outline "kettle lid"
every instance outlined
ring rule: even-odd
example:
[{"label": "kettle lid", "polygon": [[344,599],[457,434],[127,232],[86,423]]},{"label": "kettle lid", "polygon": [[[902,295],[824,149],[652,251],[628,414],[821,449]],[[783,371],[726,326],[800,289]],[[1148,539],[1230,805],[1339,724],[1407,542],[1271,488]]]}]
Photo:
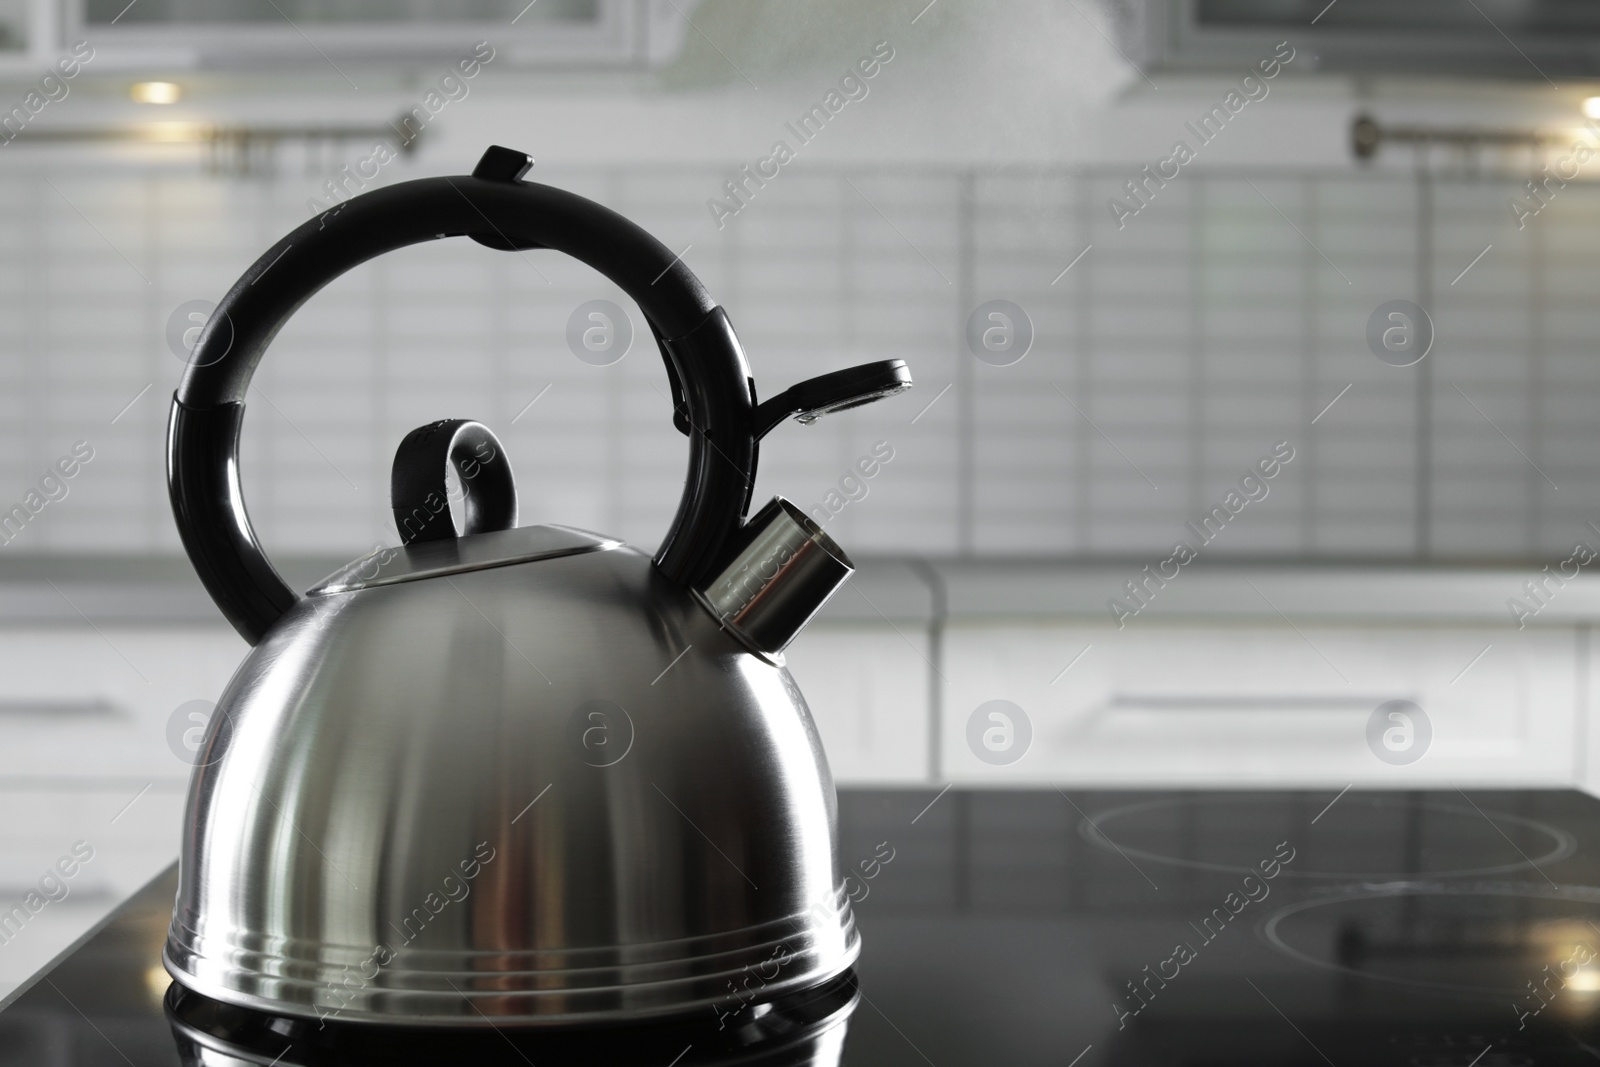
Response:
[{"label": "kettle lid", "polygon": [[535,525],[381,548],[345,565],[305,592],[308,597],[335,594],[476,570],[618,548],[625,542],[579,529],[557,525]]}]

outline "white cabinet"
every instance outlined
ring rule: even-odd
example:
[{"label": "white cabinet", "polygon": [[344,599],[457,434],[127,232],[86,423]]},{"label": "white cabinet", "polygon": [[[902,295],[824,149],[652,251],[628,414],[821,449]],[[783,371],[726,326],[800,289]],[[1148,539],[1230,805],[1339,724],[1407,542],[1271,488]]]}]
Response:
[{"label": "white cabinet", "polygon": [[[247,648],[226,624],[135,624],[102,620],[97,623],[10,625],[0,628],[0,860],[0,912],[13,915],[10,927],[0,925],[0,997],[29,977],[177,857],[190,764],[168,745],[168,726],[174,710],[190,700],[215,701]],[[19,923],[13,910],[80,842],[93,851],[92,859],[74,868],[71,879],[46,887],[58,897]],[[164,986],[161,973],[151,970],[152,990]]]},{"label": "white cabinet", "polygon": [[248,648],[226,625],[136,625],[102,622],[95,625],[63,625],[3,628],[0,638],[0,779],[188,781],[189,764],[168,745],[168,723],[179,706],[194,700],[215,701]]},{"label": "white cabinet", "polygon": [[[879,575],[867,598],[846,599],[812,624],[788,651],[789,667],[808,700],[836,780],[842,784],[922,784],[952,780],[996,785],[1299,786],[1600,785],[1600,730],[1588,729],[1590,710],[1600,707],[1600,640],[1577,618],[1519,631],[1487,618],[1443,626],[1418,619],[1296,618],[1295,622],[1245,615],[1143,619],[1119,632],[1099,618],[1063,615],[957,615],[935,631],[926,607]],[[169,742],[174,712],[188,701],[215,700],[248,649],[224,624],[99,622],[95,625],[11,625],[0,632],[0,786],[56,789],[97,782],[181,794],[190,767]],[[1377,706],[1398,699],[1420,706],[1432,731],[1425,755],[1408,765],[1383,762],[1368,745],[1367,724]],[[979,706],[998,699],[1016,704],[1032,729],[1026,752],[1012,763],[983,761],[969,742],[968,723]],[[994,723],[979,723],[978,745]]]},{"label": "white cabinet", "polygon": [[[148,786],[119,779],[20,787],[0,780],[0,917],[11,916],[8,923],[0,925],[0,997],[4,997],[176,859],[180,842],[184,796],[182,785],[162,780]],[[32,890],[54,898],[35,911],[16,912]],[[158,964],[152,960],[151,989],[165,988]],[[72,877],[60,880],[58,863],[66,859]],[[78,857],[90,855],[89,861],[76,865],[72,846],[79,845]]]},{"label": "white cabinet", "polygon": [[[1567,628],[1514,632],[1503,626],[1446,628],[1411,625],[1278,625],[1223,622],[1144,625],[1117,631],[1103,625],[1044,621],[952,624],[945,635],[944,673],[950,678],[943,731],[947,777],[989,783],[1057,781],[1075,784],[1345,786],[1484,784],[1571,784],[1580,772],[1573,743],[1580,697],[1576,634]],[[1033,727],[1029,751],[1014,763],[995,766],[977,758],[967,740],[968,718],[981,704],[1007,699],[1021,708]],[[1368,721],[1378,706],[1394,699],[1415,702],[1431,726],[1432,738],[1423,756],[1404,766],[1384,762],[1368,747]],[[1058,672],[1088,645],[1090,650],[1057,681]]]},{"label": "white cabinet", "polygon": [[911,623],[901,625],[837,623],[811,626],[787,652],[788,666],[806,698],[818,728],[833,773],[837,782],[922,783],[929,778],[929,637],[926,627]]}]

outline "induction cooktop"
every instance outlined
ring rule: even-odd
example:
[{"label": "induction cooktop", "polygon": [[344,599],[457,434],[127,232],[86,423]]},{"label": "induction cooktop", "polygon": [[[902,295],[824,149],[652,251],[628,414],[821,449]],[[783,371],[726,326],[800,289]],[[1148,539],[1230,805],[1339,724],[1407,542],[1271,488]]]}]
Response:
[{"label": "induction cooktop", "polygon": [[464,1034],[295,1020],[229,1007],[171,987],[158,961],[175,887],[175,869],[158,878],[0,1009],[0,1067],[423,1064],[632,1064],[671,1067],[717,1064],[978,1065],[1277,1065],[1479,1067],[1600,1062],[1600,801],[1574,791],[1118,792],[947,789],[840,791],[841,848],[865,948],[857,968],[824,987],[774,1000],[749,981],[703,1018],[534,1035],[507,1027]]}]

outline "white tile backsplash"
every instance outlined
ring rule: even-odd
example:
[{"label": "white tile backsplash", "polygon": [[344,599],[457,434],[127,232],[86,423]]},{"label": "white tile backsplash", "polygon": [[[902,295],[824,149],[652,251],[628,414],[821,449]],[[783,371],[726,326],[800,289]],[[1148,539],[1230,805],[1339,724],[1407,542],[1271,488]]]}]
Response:
[{"label": "white tile backsplash", "polygon": [[[1600,189],[1574,185],[1524,234],[1494,209],[1511,187],[1493,179],[1434,178],[1427,278],[1418,274],[1417,182],[1400,174],[1320,175],[1205,171],[1185,176],[1119,232],[1104,209],[1110,171],[809,168],[786,179],[708,239],[698,200],[721,185],[717,168],[565,168],[562,183],[607,202],[686,254],[738,325],[764,396],[807,376],[874,358],[908,359],[920,384],[910,396],[768,438],[759,493],[816,499],[864,444],[887,437],[902,451],[874,496],[838,520],[854,551],[1113,556],[1158,545],[1238,469],[1281,437],[1302,452],[1282,491],[1293,514],[1213,548],[1220,555],[1532,558],[1563,548],[1593,515],[1582,490],[1600,485],[1600,457],[1587,443],[1600,366],[1589,358],[1600,251],[1576,237],[1577,221],[1600,213]],[[684,445],[668,421],[664,374],[639,321],[633,352],[610,368],[585,367],[564,350],[565,317],[584,299],[621,296],[588,268],[549,253],[499,254],[455,240],[396,252],[335,281],[288,325],[261,369],[246,421],[243,470],[253,518],[271,550],[355,554],[391,532],[384,499],[388,460],[405,430],[440,416],[477,416],[506,436],[536,517],[605,530],[649,546],[661,535],[682,475]],[[68,499],[33,522],[15,551],[176,552],[162,484],[162,424],[181,365],[164,342],[166,316],[185,299],[215,299],[251,260],[304,216],[296,179],[203,177],[180,169],[113,167],[51,177],[24,161],[0,181],[0,232],[13,236],[0,260],[0,374],[0,503],[18,497],[72,440],[90,439],[99,456]],[[1378,303],[1430,289],[1437,341],[1423,368],[1391,369],[1365,350],[1365,322]],[[1036,326],[1032,351],[1011,368],[977,364],[961,340],[970,306],[994,297],[1021,304]],[[1490,242],[1495,246],[1457,285],[1451,281]],[[1314,427],[1309,423],[1347,384],[1353,387]],[[148,384],[152,388],[112,426],[109,420]],[[551,393],[511,424],[545,385]],[[952,391],[909,425],[946,384]]]}]

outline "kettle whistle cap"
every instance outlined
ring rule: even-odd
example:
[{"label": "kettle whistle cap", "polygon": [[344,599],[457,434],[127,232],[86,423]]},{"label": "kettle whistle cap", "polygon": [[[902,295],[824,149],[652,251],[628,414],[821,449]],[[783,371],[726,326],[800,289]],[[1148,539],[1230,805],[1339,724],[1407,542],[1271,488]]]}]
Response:
[{"label": "kettle whistle cap", "polygon": [[854,570],[854,564],[832,538],[806,514],[783,497],[775,497],[743,527],[727,561],[703,587],[695,590],[696,597],[730,633],[753,650],[769,655],[780,654]]}]

